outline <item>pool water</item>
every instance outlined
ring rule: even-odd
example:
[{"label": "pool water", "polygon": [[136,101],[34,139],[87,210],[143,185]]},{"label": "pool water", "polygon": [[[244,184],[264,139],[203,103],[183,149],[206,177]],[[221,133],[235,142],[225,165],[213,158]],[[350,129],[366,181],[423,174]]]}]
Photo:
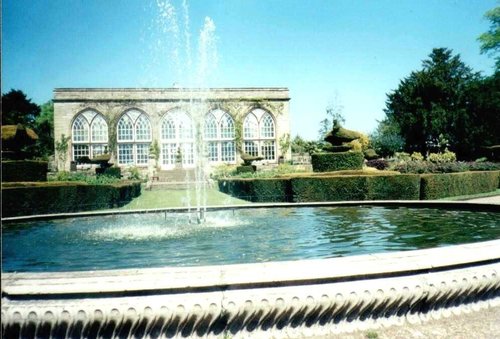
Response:
[{"label": "pool water", "polygon": [[361,207],[308,207],[243,209],[206,212],[206,222],[200,224],[196,223],[193,216],[185,213],[115,215],[14,223],[4,223],[2,227],[2,268],[3,272],[67,271],[174,266],[192,266],[328,258],[382,252],[419,249],[490,240],[500,238],[500,218],[496,212],[486,212],[424,208],[359,206]]}]

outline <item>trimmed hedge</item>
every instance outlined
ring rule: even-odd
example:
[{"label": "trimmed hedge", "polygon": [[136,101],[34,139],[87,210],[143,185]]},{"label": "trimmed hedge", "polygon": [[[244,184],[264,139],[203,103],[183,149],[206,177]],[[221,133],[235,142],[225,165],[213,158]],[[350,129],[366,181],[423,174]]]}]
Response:
[{"label": "trimmed hedge", "polygon": [[295,202],[334,201],[373,200],[418,200],[420,192],[420,179],[418,175],[376,175],[372,176],[344,176],[297,178],[292,179],[292,189]]},{"label": "trimmed hedge", "polygon": [[220,180],[218,183],[220,191],[231,195],[237,198],[255,202],[291,202],[292,198],[289,179],[281,178],[261,178],[257,179],[234,179]]},{"label": "trimmed hedge", "polygon": [[454,196],[467,195],[490,192],[496,190],[499,185],[499,177],[500,171],[485,171],[483,172],[466,172],[458,173],[436,174],[427,174],[421,175],[421,193],[420,197],[422,200],[437,199]]},{"label": "trimmed hedge", "polygon": [[326,201],[359,200],[419,200],[419,193],[420,177],[417,175],[378,175],[368,176],[338,175],[336,176],[317,176],[286,178],[242,179],[219,180],[219,190],[238,198],[254,202],[303,202]]},{"label": "trimmed hedge", "polygon": [[43,181],[47,181],[48,162],[44,161],[22,160],[17,161],[2,161],[1,165],[2,175],[2,182]]},{"label": "trimmed hedge", "polygon": [[291,183],[294,202],[334,201],[349,200],[364,200],[366,189],[366,183],[365,176],[331,176],[327,177],[313,177],[295,178],[291,179]]},{"label": "trimmed hedge", "polygon": [[363,165],[364,159],[363,153],[359,152],[340,152],[336,153],[316,153],[312,154],[311,159],[312,166],[314,172],[324,172],[344,170],[351,170],[362,169]]},{"label": "trimmed hedge", "polygon": [[415,174],[404,174],[400,175],[388,175],[384,176],[380,175],[366,177],[367,181],[367,189],[366,200],[418,200],[420,196],[420,176]]},{"label": "trimmed hedge", "polygon": [[482,172],[470,172],[443,174],[407,174],[343,175],[320,175],[300,176],[288,178],[234,179],[219,180],[219,190],[238,198],[254,202],[304,202],[327,201],[378,200],[427,200],[462,195],[468,195],[495,191],[499,186],[500,171],[486,171]]},{"label": "trimmed hedge", "polygon": [[122,206],[141,194],[141,189],[140,182],[133,182],[121,182],[113,184],[99,185],[91,185],[79,182],[24,183],[6,184],[2,185],[2,217],[73,212],[96,210]]}]

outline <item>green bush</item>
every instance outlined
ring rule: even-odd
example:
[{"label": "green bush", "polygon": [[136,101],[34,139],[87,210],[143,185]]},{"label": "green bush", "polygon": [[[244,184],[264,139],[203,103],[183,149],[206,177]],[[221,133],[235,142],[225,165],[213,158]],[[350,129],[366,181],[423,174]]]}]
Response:
[{"label": "green bush", "polygon": [[108,184],[116,183],[120,181],[119,177],[116,177],[116,170],[114,174],[112,169],[111,175],[104,173],[99,175],[95,175],[91,173],[87,172],[69,172],[65,171],[57,172],[54,177],[49,178],[49,181],[55,182],[64,181],[78,182],[82,182],[93,185]]},{"label": "green bush", "polygon": [[456,154],[453,152],[447,150],[446,149],[444,153],[430,153],[428,157],[427,156],[427,160],[432,162],[435,163],[446,163],[455,162],[456,160]]},{"label": "green bush", "polygon": [[323,177],[314,177],[292,178],[291,181],[291,188],[294,202],[336,201],[349,200],[364,200],[367,189],[367,185],[366,176],[327,176]]},{"label": "green bush", "polygon": [[219,190],[238,198],[254,202],[290,202],[292,198],[290,192],[290,184],[288,179],[278,178],[266,178],[244,179],[238,179],[233,179],[219,180]]},{"label": "green bush", "polygon": [[481,172],[466,172],[458,173],[436,174],[426,174],[421,176],[421,183],[420,198],[423,200],[436,199],[454,196],[465,195],[469,195],[494,191],[498,188],[499,182],[499,171],[483,171]]},{"label": "green bush", "polygon": [[419,200],[420,196],[420,175],[410,174],[406,175],[389,175],[367,176],[367,189],[366,200]]},{"label": "green bush", "polygon": [[363,165],[364,157],[363,153],[359,152],[340,152],[336,153],[318,153],[312,154],[311,159],[312,166],[314,172],[326,172],[342,170],[357,169],[361,169]]},{"label": "green bush", "polygon": [[15,183],[2,185],[2,217],[7,217],[27,215],[61,213],[85,211],[110,208],[123,205],[139,195],[141,187],[139,182],[122,182],[113,184],[99,185],[91,185],[81,182],[49,182],[41,184],[29,183],[23,184]]},{"label": "green bush", "polygon": [[19,182],[42,181],[47,181],[48,163],[45,161],[19,160],[21,161],[2,161],[1,165],[2,175],[2,182]]},{"label": "green bush", "polygon": [[[104,172],[102,175],[115,178],[120,178],[122,177],[121,172],[121,168],[119,167],[109,167],[104,170]],[[137,168],[133,168],[132,170],[131,168],[131,174],[128,179],[135,180],[139,180],[141,179],[140,174]]]}]

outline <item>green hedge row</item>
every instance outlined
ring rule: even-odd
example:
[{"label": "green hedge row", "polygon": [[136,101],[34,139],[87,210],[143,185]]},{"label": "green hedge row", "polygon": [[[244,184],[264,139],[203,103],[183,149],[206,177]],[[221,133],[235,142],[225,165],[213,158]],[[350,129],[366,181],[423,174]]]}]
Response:
[{"label": "green hedge row", "polygon": [[43,161],[21,160],[19,161],[1,161],[2,178],[2,182],[19,182],[26,181],[24,182],[39,181],[47,181],[48,163],[49,162]]},{"label": "green hedge row", "polygon": [[457,173],[435,174],[425,174],[421,176],[421,187],[420,196],[422,200],[426,200],[443,198],[453,196],[467,195],[490,192],[496,190],[499,186],[499,177],[500,171],[486,171],[482,172],[467,172]]},{"label": "green hedge row", "polygon": [[302,202],[325,201],[356,200],[387,200],[391,199],[408,200],[419,199],[419,185],[420,179],[418,175],[386,175],[368,176],[319,176],[288,178],[246,179],[228,179],[219,181],[219,190],[238,198],[254,202]]},{"label": "green hedge row", "polygon": [[500,171],[490,171],[488,172],[470,172],[446,174],[423,174],[351,175],[313,175],[305,177],[253,179],[227,179],[219,181],[219,190],[238,198],[254,202],[304,202],[327,201],[378,200],[427,200],[462,195],[467,195],[494,191],[498,188]]},{"label": "green hedge row", "polygon": [[238,198],[254,202],[291,202],[290,186],[289,179],[273,178],[261,178],[257,179],[238,179],[220,180],[218,183],[220,191],[231,195]]},{"label": "green hedge row", "polygon": [[370,200],[419,200],[419,193],[420,179],[418,175],[378,175],[374,176],[341,176],[298,178],[291,179],[294,202],[333,201]]},{"label": "green hedge row", "polygon": [[315,153],[311,155],[311,162],[314,172],[326,172],[344,170],[355,170],[362,169],[364,160],[364,155],[360,152],[339,152],[335,153]]},{"label": "green hedge row", "polygon": [[60,182],[44,183],[6,184],[2,185],[2,217],[22,216],[27,215],[61,213],[86,211],[118,207],[122,206],[141,194],[141,189],[140,182],[121,182],[113,184],[101,185],[90,185],[85,183],[75,182]]}]

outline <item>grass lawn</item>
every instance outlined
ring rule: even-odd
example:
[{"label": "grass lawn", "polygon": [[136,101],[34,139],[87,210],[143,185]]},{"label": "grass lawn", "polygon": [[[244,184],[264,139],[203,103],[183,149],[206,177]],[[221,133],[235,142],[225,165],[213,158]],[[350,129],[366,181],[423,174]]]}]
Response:
[{"label": "grass lawn", "polygon": [[[121,210],[150,209],[157,208],[182,207],[187,207],[189,199],[191,201],[190,206],[196,206],[196,189],[188,190],[153,190],[149,191],[142,188],[140,196],[134,199],[129,203],[118,209]],[[207,188],[206,205],[209,206],[234,205],[250,204],[250,202],[232,197],[217,190],[212,188]]]}]

